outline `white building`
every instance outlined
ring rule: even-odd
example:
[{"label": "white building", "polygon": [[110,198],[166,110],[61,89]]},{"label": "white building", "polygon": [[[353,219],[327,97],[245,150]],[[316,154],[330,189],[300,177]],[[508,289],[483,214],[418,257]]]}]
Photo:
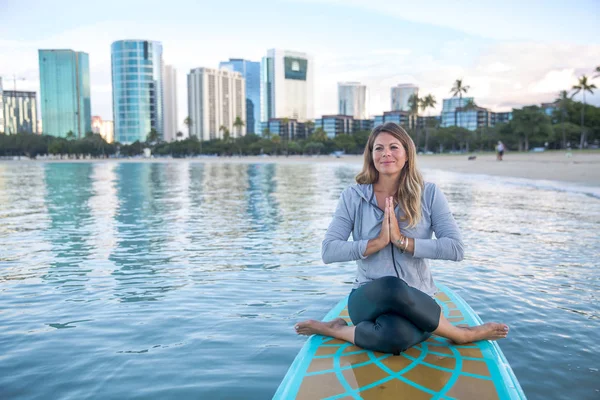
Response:
[{"label": "white building", "polygon": [[177,71],[172,65],[164,65],[163,71],[164,97],[164,132],[163,136],[165,141],[170,142],[177,139],[176,135],[178,130],[178,126],[177,117],[178,113],[177,100]]},{"label": "white building", "polygon": [[361,84],[358,82],[338,82],[338,114],[341,115],[351,116],[355,119],[360,119],[362,120],[367,119],[367,90],[366,86]]},{"label": "white building", "polygon": [[306,53],[274,49],[270,49],[262,60],[261,65],[261,121],[265,122],[273,118],[286,118],[295,119],[301,122],[313,119],[314,64],[311,57]]},{"label": "white building", "polygon": [[222,139],[225,129],[230,133],[230,137],[240,137],[246,135],[246,127],[233,127],[237,117],[243,122],[246,117],[246,104],[245,83],[244,79],[240,73],[227,70],[204,68],[197,68],[190,71],[188,75],[188,115],[191,120],[190,134],[197,137],[201,140]]},{"label": "white building", "polygon": [[408,101],[411,95],[418,95],[418,87],[412,84],[399,84],[396,86],[391,88],[391,111],[409,111]]}]

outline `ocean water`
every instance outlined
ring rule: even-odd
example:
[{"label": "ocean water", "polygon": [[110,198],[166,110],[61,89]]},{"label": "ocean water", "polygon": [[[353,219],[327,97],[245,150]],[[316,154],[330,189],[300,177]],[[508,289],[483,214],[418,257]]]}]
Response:
[{"label": "ocean water", "polygon": [[[293,326],[297,320],[322,317],[350,290],[355,268],[353,262],[324,265],[320,258],[320,245],[341,191],[351,183],[360,166],[342,163],[282,164],[225,164],[179,161],[168,163],[66,163],[0,162],[0,399],[78,399],[87,398],[270,399],[306,338],[294,335]],[[512,326],[509,338],[499,343],[529,399],[600,399],[600,234],[600,198],[598,190],[557,183],[423,171],[426,179],[440,185],[462,230],[467,250],[464,262],[433,261],[433,276],[459,293],[485,321],[502,321]]]}]

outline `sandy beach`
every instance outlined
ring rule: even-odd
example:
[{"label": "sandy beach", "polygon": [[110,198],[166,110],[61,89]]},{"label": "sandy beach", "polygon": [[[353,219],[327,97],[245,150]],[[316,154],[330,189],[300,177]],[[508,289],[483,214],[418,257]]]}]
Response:
[{"label": "sandy beach", "polygon": [[[496,161],[496,154],[489,153],[477,154],[475,160],[468,160],[468,154],[452,155],[418,155],[418,165],[422,170],[434,169],[460,173],[477,174],[514,177],[538,180],[547,180],[567,182],[595,186],[600,186],[600,152],[586,152],[572,151],[569,157],[565,151],[538,153],[507,153],[502,162]],[[85,160],[42,160],[26,161],[22,160],[16,162],[168,162],[191,161],[213,163],[283,163],[287,164],[302,163],[345,163],[362,164],[362,156],[356,155],[345,155],[339,158],[328,155],[319,156],[274,156],[212,157],[206,156],[189,159],[174,159],[170,158],[152,159],[135,158],[131,159]]]}]

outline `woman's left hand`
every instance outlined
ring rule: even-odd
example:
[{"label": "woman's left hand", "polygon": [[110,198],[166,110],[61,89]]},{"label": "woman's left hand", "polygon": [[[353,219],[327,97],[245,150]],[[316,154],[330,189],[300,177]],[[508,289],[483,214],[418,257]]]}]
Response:
[{"label": "woman's left hand", "polygon": [[390,240],[397,248],[399,245],[399,241],[403,236],[400,231],[398,221],[394,209],[394,204],[393,197],[390,197],[386,202],[386,206],[389,207],[389,214],[388,212],[389,218],[390,236]]}]

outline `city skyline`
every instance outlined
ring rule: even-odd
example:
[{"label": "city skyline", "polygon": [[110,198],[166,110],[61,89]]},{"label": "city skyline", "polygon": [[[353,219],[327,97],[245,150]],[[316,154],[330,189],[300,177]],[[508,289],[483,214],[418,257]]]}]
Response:
[{"label": "city skyline", "polygon": [[[497,6],[485,1],[469,7],[468,13],[440,2],[433,2],[427,8],[408,3],[387,5],[379,1],[356,1],[347,2],[308,0],[271,3],[265,2],[202,6],[183,1],[161,7],[160,3],[140,9],[137,1],[122,4],[109,0],[93,13],[84,5],[65,0],[49,5],[36,1],[27,5],[9,0],[3,7],[6,22],[0,29],[0,71],[5,87],[13,87],[13,73],[17,78],[17,91],[40,91],[36,55],[40,48],[71,48],[88,53],[90,58],[92,113],[108,120],[112,119],[110,60],[110,45],[113,41],[134,38],[161,41],[164,49],[164,61],[178,69],[178,104],[187,104],[186,75],[190,70],[201,66],[217,68],[221,61],[233,58],[260,61],[268,48],[288,49],[311,54],[315,65],[314,117],[337,113],[337,83],[341,81],[359,81],[367,86],[370,94],[368,115],[372,116],[389,110],[389,89],[400,83],[412,83],[419,87],[419,93],[435,95],[439,103],[433,113],[441,113],[442,98],[448,98],[454,80],[462,78],[471,88],[469,93],[479,105],[498,111],[555,100],[559,90],[569,89],[583,73],[591,77],[600,53],[600,41],[594,19],[599,7],[597,3],[583,1],[576,10],[555,2],[537,2],[526,7],[510,3]],[[186,131],[183,122],[188,110],[180,106],[178,112],[178,130]],[[125,8],[117,20],[110,10],[118,4]],[[600,93],[587,97],[589,104],[600,105]],[[26,22],[33,27],[24,31],[16,28]],[[354,21],[356,29],[348,29],[349,21]],[[227,23],[227,30],[218,30],[223,23]],[[136,14],[124,12],[131,8]]]}]

